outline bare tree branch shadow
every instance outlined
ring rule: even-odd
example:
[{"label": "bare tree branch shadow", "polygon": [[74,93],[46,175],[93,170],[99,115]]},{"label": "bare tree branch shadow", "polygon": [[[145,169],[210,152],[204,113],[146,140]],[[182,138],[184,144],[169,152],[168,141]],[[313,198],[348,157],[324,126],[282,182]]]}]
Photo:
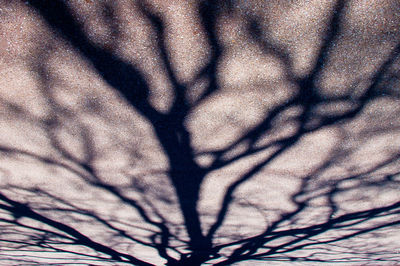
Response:
[{"label": "bare tree branch shadow", "polygon": [[[103,151],[97,147],[95,129],[82,122],[81,118],[87,110],[75,113],[58,100],[53,87],[58,76],[46,67],[46,51],[39,54],[31,65],[41,84],[40,90],[49,110],[49,116],[43,121],[9,105],[9,110],[18,116],[28,118],[42,128],[51,147],[57,154],[57,158],[5,145],[0,145],[0,153],[11,159],[27,158],[43,168],[55,167],[72,175],[88,195],[102,195],[98,202],[82,204],[74,197],[66,198],[44,188],[4,185],[0,196],[1,222],[4,230],[20,234],[23,238],[0,239],[3,244],[18,248],[30,248],[57,253],[66,253],[99,263],[103,261],[136,265],[154,265],[141,258],[141,249],[152,249],[168,265],[229,265],[248,260],[302,262],[363,262],[370,255],[368,250],[341,255],[334,250],[339,244],[373,232],[397,227],[400,221],[400,201],[396,198],[377,206],[373,205],[359,209],[352,206],[360,203],[359,193],[370,188],[385,190],[399,185],[398,173],[399,154],[397,150],[378,162],[367,162],[364,168],[352,169],[332,174],[333,169],[351,159],[357,151],[344,150],[347,139],[343,138],[314,169],[301,178],[299,185],[290,196],[291,210],[283,211],[280,217],[263,226],[262,232],[245,236],[231,232],[227,222],[232,209],[238,208],[237,193],[247,184],[264,174],[265,169],[300,145],[304,145],[303,140],[314,133],[336,126],[341,129],[358,118],[372,102],[388,96],[379,90],[398,59],[400,44],[377,66],[366,87],[357,96],[352,93],[359,84],[353,84],[345,96],[324,96],[318,83],[341,32],[342,19],[348,7],[344,1],[336,1],[313,66],[306,76],[297,77],[293,69],[290,51],[274,43],[264,31],[259,18],[252,16],[244,17],[248,37],[265,53],[278,59],[283,66],[285,76],[297,90],[286,102],[271,107],[257,123],[221,149],[199,151],[193,144],[193,134],[186,123],[193,111],[221,91],[218,68],[226,49],[219,36],[218,25],[222,16],[234,16],[234,7],[220,2],[200,1],[197,6],[202,28],[210,46],[211,56],[190,82],[180,82],[167,43],[166,20],[143,1],[138,2],[139,10],[154,32],[153,38],[174,94],[171,106],[167,112],[158,111],[149,101],[150,85],[139,69],[110,49],[99,46],[88,37],[73,11],[65,1],[32,1],[28,3],[37,11],[54,33],[74,48],[80,56],[92,65],[96,73],[136,111],[151,127],[168,164],[168,169],[160,171],[160,177],[148,170],[146,174],[156,179],[144,184],[145,176],[129,176],[130,184],[118,184],[118,173],[112,173],[112,180],[106,179],[95,161]],[[267,151],[271,151],[238,175],[225,187],[220,205],[213,214],[213,222],[203,223],[204,213],[199,209],[204,184],[211,174]],[[297,124],[293,133],[259,144],[267,136],[289,121]],[[205,89],[195,101],[190,102],[187,95],[192,85],[202,79],[207,80]],[[116,35],[120,34],[112,6],[104,6],[107,20]],[[59,132],[68,131],[68,126],[74,127],[73,138],[81,147],[77,153]],[[248,203],[241,207],[260,211],[275,209],[267,202]],[[338,112],[328,111],[318,113],[317,109],[344,102],[352,106]],[[111,215],[119,207],[130,212],[127,220]],[[211,163],[205,166],[196,161],[201,154],[212,157]],[[88,106],[89,110],[103,120],[109,120],[106,114],[96,112],[98,106]],[[102,231],[92,235],[89,229],[91,224]],[[231,157],[227,156],[243,144],[245,148]],[[382,258],[382,262],[392,262],[399,258],[393,254],[393,258]],[[292,116],[287,116],[287,112],[294,108],[301,110]],[[123,253],[118,242],[130,243]],[[382,132],[396,131],[396,126],[387,126]],[[167,217],[176,210],[181,219]],[[123,126],[113,121],[106,121],[116,127]],[[16,195],[24,195],[24,200],[16,200]],[[349,193],[346,203],[341,197]],[[389,96],[395,99],[399,96],[394,93]],[[79,247],[84,247],[84,251],[75,251]],[[4,176],[13,175],[4,170]]]}]

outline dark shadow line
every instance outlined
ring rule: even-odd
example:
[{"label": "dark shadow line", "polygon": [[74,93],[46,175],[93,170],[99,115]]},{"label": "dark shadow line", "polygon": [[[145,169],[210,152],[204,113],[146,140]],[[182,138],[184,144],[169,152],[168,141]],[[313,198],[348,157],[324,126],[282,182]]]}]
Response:
[{"label": "dark shadow line", "polygon": [[131,65],[122,59],[106,50],[97,46],[87,38],[82,29],[81,25],[77,23],[69,7],[60,0],[31,0],[30,5],[38,10],[50,27],[64,39],[71,44],[85,57],[90,61],[104,80],[123,95],[127,101],[139,111],[144,116],[152,121],[158,121],[163,116],[151,106],[148,101],[149,89],[147,84],[140,72]]},{"label": "dark shadow line", "polygon": [[0,199],[11,206],[3,205],[2,208],[19,217],[26,217],[41,222],[59,230],[68,234],[74,237],[74,243],[79,245],[83,245],[99,252],[106,254],[110,256],[112,260],[123,262],[129,262],[138,265],[148,266],[152,265],[136,258],[130,255],[121,253],[114,250],[108,247],[96,242],[92,240],[75,229],[71,227],[60,222],[55,221],[39,214],[32,210],[28,205],[19,203],[10,199],[4,195],[0,193]]}]

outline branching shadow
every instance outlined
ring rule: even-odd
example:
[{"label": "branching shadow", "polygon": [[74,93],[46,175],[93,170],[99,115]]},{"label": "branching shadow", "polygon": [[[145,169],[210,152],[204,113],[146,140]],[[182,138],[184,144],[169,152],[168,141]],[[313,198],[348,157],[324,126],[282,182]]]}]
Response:
[{"label": "branching shadow", "polygon": [[[60,78],[48,65],[52,45],[38,52],[36,58],[30,65],[40,84],[38,91],[45,101],[47,116],[39,118],[1,98],[1,103],[16,120],[23,119],[42,130],[43,146],[48,145],[52,152],[43,153],[0,143],[0,154],[10,162],[28,161],[42,169],[49,169],[56,181],[71,185],[69,195],[68,188],[53,191],[45,181],[43,186],[23,183],[2,185],[0,195],[0,220],[3,236],[0,241],[12,253],[27,249],[33,252],[43,252],[39,258],[46,261],[46,253],[65,254],[90,264],[104,262],[137,265],[154,265],[147,254],[156,255],[167,265],[230,265],[247,260],[280,261],[363,263],[370,259],[371,253],[358,237],[395,228],[400,224],[400,199],[391,193],[399,187],[399,172],[400,154],[397,146],[384,150],[382,157],[358,162],[364,153],[362,145],[348,148],[351,138],[348,127],[362,118],[376,101],[391,100],[398,104],[398,92],[388,89],[382,95],[382,88],[394,74],[400,51],[399,43],[377,64],[371,75],[350,85],[343,95],[324,95],[320,80],[339,41],[349,6],[345,1],[336,1],[329,13],[330,17],[322,34],[320,46],[306,75],[297,75],[293,65],[293,53],[270,37],[260,18],[250,12],[241,17],[232,3],[217,1],[196,1],[196,9],[202,30],[209,46],[209,57],[188,82],[180,78],[169,48],[166,17],[146,1],[136,1],[137,9],[149,27],[162,66],[173,91],[172,104],[166,112],[159,111],[150,100],[152,90],[146,74],[114,50],[113,45],[99,46],[87,33],[74,8],[65,1],[57,0],[47,1],[31,0],[28,5],[41,16],[53,33],[74,49],[110,89],[125,101],[138,116],[129,120],[133,124],[145,123],[152,130],[156,144],[167,162],[167,169],[157,170],[147,169],[141,174],[127,168],[121,173],[112,169],[107,174],[99,162],[105,150],[98,127],[87,121],[86,115],[112,127],[111,137],[128,122],[115,121],[100,104],[88,104],[85,109],[73,110],[67,100],[60,100],[57,89]],[[276,59],[282,67],[282,78],[294,88],[294,93],[262,114],[258,122],[246,128],[225,146],[213,149],[200,149],[194,143],[194,133],[188,122],[196,110],[219,95],[224,88],[220,81],[219,69],[229,49],[222,39],[220,25],[223,19],[240,17],[247,40],[266,56]],[[314,149],[320,149],[304,140],[330,130],[341,133],[332,147],[326,148],[313,166],[301,174],[289,173],[289,179],[297,184],[282,194],[290,207],[272,206],[270,202],[259,200],[240,202],[238,194],[250,183],[262,187],[265,180],[257,181],[261,177],[273,178],[267,172],[294,150],[309,145]],[[220,189],[221,199],[206,213],[201,207],[205,186],[212,176],[253,158],[257,158],[236,172],[229,172],[230,182]],[[232,218],[242,227],[253,226],[234,212],[242,209],[263,216],[265,225],[257,219],[257,233],[237,232]],[[396,122],[379,121],[382,125],[381,129],[365,126],[365,136],[358,134],[359,139],[397,133],[400,127]],[[117,39],[120,34],[114,5],[104,4],[104,17]],[[140,145],[131,145],[129,159],[133,165],[141,165]],[[364,194],[377,192],[390,194],[389,200],[376,204]],[[194,101],[189,101],[188,96],[194,85],[203,80],[206,85]],[[6,181],[15,179],[18,172],[5,167],[0,169]],[[382,263],[399,261],[398,254],[378,257]],[[280,135],[275,133],[288,124],[295,124],[293,131]],[[133,130],[127,134],[129,139],[143,139]],[[197,159],[202,156],[212,158],[210,163],[203,164]],[[311,141],[327,141],[323,135]],[[246,198],[257,198],[249,194]]]}]

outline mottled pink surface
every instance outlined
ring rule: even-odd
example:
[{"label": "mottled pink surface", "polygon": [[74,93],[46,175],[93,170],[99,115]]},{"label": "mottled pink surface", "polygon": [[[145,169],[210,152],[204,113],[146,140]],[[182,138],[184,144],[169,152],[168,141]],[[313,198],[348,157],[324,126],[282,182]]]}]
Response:
[{"label": "mottled pink surface", "polygon": [[[235,187],[224,221],[215,233],[212,245],[228,245],[220,250],[221,258],[210,260],[210,264],[224,261],[243,242],[233,243],[260,234],[269,228],[281,237],[271,241],[252,255],[260,254],[303,236],[301,231],[286,236],[283,232],[325,224],[332,227],[266,255],[264,260],[244,260],[234,265],[312,265],[342,261],[345,265],[394,265],[400,263],[400,185],[400,97],[399,74],[400,6],[398,1],[347,1],[339,13],[337,25],[331,26],[337,1],[228,1],[217,8],[214,35],[222,51],[217,59],[214,45],[204,26],[198,9],[199,1],[95,1],[65,0],[85,34],[91,48],[109,52],[137,69],[144,78],[149,90],[148,105],[160,114],[168,114],[174,104],[177,83],[186,87],[185,98],[190,108],[182,124],[189,131],[194,163],[206,170],[197,207],[203,233],[207,233],[215,222],[229,188]],[[162,265],[166,262],[152,245],[158,241],[151,238],[160,230],[159,223],[166,225],[171,233],[168,255],[176,259],[187,250],[188,237],[175,190],[169,178],[170,162],[151,120],[128,102],[124,95],[105,79],[87,54],[50,26],[30,1],[0,1],[0,193],[9,199],[24,204],[45,217],[69,226],[96,242],[155,265]],[[107,255],[82,245],[71,245],[69,240],[49,237],[44,230],[69,235],[30,217],[15,217],[10,210],[11,203],[0,197],[0,265],[32,263],[126,265],[122,262],[110,261]],[[158,16],[164,25],[163,38],[169,64],[164,61],[156,30],[143,10]],[[311,95],[311,89],[303,84],[308,79],[321,100],[309,109],[304,102],[290,103],[298,94]],[[216,59],[213,71],[219,88],[208,96],[204,94],[211,81],[200,71]],[[273,118],[252,143],[250,139],[252,130],[262,124],[269,115]],[[236,187],[234,183],[255,169],[259,169]],[[338,117],[337,121],[321,126],[327,117]],[[122,198],[136,202],[141,208],[135,208]],[[106,186],[115,188],[120,197],[107,190]],[[330,40],[330,29],[338,30]],[[302,124],[301,119],[305,113],[308,120]],[[275,229],[270,226],[281,220]]]}]

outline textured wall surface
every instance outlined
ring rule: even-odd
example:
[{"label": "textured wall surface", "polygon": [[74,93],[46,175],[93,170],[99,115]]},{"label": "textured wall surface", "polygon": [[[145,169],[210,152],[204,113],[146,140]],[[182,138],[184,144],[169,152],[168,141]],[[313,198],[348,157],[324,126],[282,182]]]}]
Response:
[{"label": "textured wall surface", "polygon": [[294,265],[342,262],[346,265],[392,265],[400,262],[400,3],[394,0],[353,1],[283,0],[260,1],[252,0],[209,1],[47,0],[15,1],[0,0],[0,264],[99,265]]}]

